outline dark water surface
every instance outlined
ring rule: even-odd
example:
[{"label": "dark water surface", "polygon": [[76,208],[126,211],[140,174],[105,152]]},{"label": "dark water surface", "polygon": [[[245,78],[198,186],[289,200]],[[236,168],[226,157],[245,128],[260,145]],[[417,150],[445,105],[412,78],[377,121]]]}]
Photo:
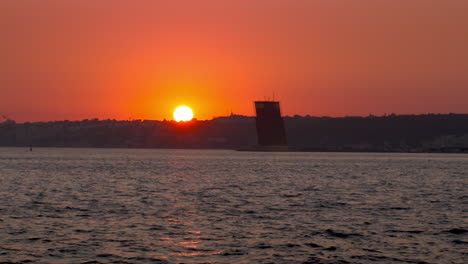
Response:
[{"label": "dark water surface", "polygon": [[0,148],[0,262],[65,263],[468,263],[468,155],[416,154],[315,153],[259,153],[201,150],[59,149],[34,149],[33,153],[20,148]]}]

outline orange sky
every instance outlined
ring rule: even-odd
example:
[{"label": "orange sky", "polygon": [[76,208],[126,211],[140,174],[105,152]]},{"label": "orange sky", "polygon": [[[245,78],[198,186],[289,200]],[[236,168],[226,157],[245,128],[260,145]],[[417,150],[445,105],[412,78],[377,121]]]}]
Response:
[{"label": "orange sky", "polygon": [[198,119],[209,119],[214,116],[227,115],[231,110],[237,114],[254,115],[253,100],[274,98],[281,101],[284,115],[342,116],[392,113],[468,113],[468,0],[369,0],[349,1],[327,0],[199,0],[195,1],[117,0],[2,0],[0,5],[0,112],[19,122],[91,118],[142,119],[172,119],[172,111],[179,104],[191,105]]}]

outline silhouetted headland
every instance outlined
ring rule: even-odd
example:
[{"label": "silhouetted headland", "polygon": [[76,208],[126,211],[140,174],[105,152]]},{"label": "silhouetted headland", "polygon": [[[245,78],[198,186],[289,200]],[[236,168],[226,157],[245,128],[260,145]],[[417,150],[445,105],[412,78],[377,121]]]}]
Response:
[{"label": "silhouetted headland", "polygon": [[[170,121],[136,120],[127,121],[88,119],[77,121],[61,121],[26,123],[17,123],[11,120],[0,123],[0,146],[35,147],[110,147],[133,148],[177,148],[242,149],[257,145],[255,117],[232,115],[204,121],[197,120],[181,123]],[[468,152],[468,114],[445,114],[399,115],[392,114],[383,116],[351,117],[338,117],[287,116],[283,118],[289,149],[301,151],[398,152]]]}]

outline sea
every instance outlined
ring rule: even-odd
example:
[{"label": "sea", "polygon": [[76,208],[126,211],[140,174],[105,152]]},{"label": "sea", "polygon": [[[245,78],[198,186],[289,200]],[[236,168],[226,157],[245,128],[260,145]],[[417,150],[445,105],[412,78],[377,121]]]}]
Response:
[{"label": "sea", "polygon": [[247,152],[220,150],[39,148],[0,148],[0,263],[295,263],[341,264],[354,263],[468,263],[468,154],[446,154]]}]

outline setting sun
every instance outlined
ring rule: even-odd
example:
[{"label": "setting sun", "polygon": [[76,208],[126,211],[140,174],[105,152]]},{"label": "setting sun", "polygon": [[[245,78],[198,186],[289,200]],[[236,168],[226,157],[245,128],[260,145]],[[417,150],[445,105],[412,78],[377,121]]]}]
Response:
[{"label": "setting sun", "polygon": [[180,106],[176,108],[173,114],[174,118],[174,120],[178,122],[183,121],[188,121],[192,120],[193,116],[193,112],[192,109],[187,106]]}]

